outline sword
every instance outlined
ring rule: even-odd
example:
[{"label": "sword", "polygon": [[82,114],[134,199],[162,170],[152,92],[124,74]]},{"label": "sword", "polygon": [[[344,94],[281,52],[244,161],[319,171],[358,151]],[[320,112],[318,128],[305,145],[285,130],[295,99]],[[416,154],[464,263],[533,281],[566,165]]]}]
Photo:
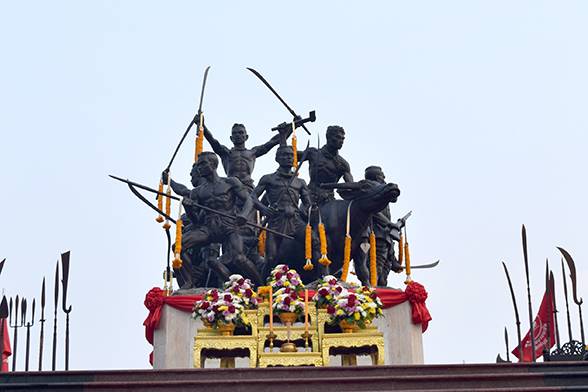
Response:
[{"label": "sword", "polygon": [[[527,244],[526,229],[524,225],[522,225],[522,240],[523,252],[525,268],[527,289],[528,299],[528,309],[530,325],[530,332],[532,352],[532,361],[535,362],[536,360],[535,344],[534,331],[534,326],[532,310],[529,275]],[[518,353],[522,356],[522,352]]]},{"label": "sword", "polygon": [[572,283],[572,290],[574,302],[578,305],[581,334],[582,345],[585,346],[585,341],[583,321],[581,305],[583,304],[583,300],[581,297],[578,301],[577,295],[577,291],[576,270],[574,261],[570,254],[564,249],[560,247],[557,247],[562,254],[568,265],[570,272],[570,276]]},{"label": "sword", "polygon": [[70,256],[70,251],[61,254],[62,266],[62,285],[63,289],[62,302],[62,309],[66,316],[65,348],[65,371],[69,370],[69,315],[72,309],[71,304],[68,308],[66,305],[67,301],[67,294],[69,274]]},{"label": "sword", "polygon": [[[267,81],[259,72],[252,68],[246,68],[250,71],[267,86],[270,90],[279,100],[287,109],[292,115],[294,119],[301,118],[294,111],[283,99],[271,85]],[[308,130],[304,124],[301,124],[302,128],[306,131],[308,135],[311,135],[310,131]]]},{"label": "sword", "polygon": [[54,297],[54,316],[53,335],[52,358],[52,370],[55,371],[56,369],[56,361],[57,339],[57,311],[58,307],[59,287],[59,261],[56,264],[55,276]]},{"label": "sword", "polygon": [[568,294],[567,287],[565,270],[563,256],[561,259],[562,276],[563,280],[564,292],[566,307],[567,322],[568,330],[569,341],[571,342],[573,340],[572,335],[571,323],[569,307]]},{"label": "sword", "polygon": [[522,358],[521,334],[520,322],[518,310],[515,296],[512,284],[506,264],[502,262],[507,279],[512,300],[514,309],[516,324],[517,330],[518,344],[519,354]]},{"label": "sword", "polygon": [[169,170],[178,152],[180,147],[187,136],[192,127],[197,121],[200,118],[204,93],[205,87],[210,66],[208,66],[205,70],[202,85],[200,99],[199,107],[198,111],[194,117],[190,122],[174,152],[171,158],[169,163],[166,168],[166,170]]},{"label": "sword", "polygon": [[43,356],[44,336],[44,324],[46,320],[45,317],[45,276],[42,283],[41,298],[41,317],[39,321],[40,323],[40,334],[39,353],[39,357],[38,370],[41,371],[42,369]]},{"label": "sword", "polygon": [[[187,205],[193,206],[201,209],[227,218],[236,219],[236,216],[202,205],[189,199],[184,198],[183,202]],[[112,178],[125,183],[131,186],[136,187],[158,194],[163,193],[156,190],[141,184],[115,176],[109,175]],[[294,237],[288,235],[275,230],[270,229],[257,224],[252,222],[246,221],[245,224],[249,226],[257,228],[288,239],[294,239]],[[149,204],[158,211],[157,207],[153,206],[147,201],[142,198],[143,201]],[[175,196],[169,196],[175,200],[182,200]],[[174,220],[170,219],[170,221],[175,222]]]},{"label": "sword", "polygon": [[[440,260],[436,260],[438,261],[429,264],[413,265],[411,263],[411,269],[427,269],[436,267],[440,262]],[[404,265],[399,268],[405,269],[406,268]]]},{"label": "sword", "polygon": [[35,300],[33,297],[32,308],[31,321],[26,323],[27,334],[26,343],[25,367],[25,371],[29,371],[29,366],[30,344],[30,328],[34,325],[35,305]]},{"label": "sword", "polygon": [[6,318],[8,317],[8,306],[7,301],[4,295],[0,304],[0,374],[2,371],[3,366],[4,358],[3,360],[4,348],[4,334],[8,332],[4,329],[8,327],[5,326],[6,322]]}]

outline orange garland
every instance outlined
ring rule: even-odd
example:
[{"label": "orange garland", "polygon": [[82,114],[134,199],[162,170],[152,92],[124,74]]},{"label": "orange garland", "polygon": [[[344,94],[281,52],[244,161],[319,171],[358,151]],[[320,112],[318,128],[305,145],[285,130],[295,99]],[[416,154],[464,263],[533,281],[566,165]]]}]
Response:
[{"label": "orange garland", "polygon": [[305,230],[305,254],[306,262],[303,268],[304,270],[309,271],[313,269],[314,267],[311,260],[312,258],[312,229],[310,224],[307,224]]},{"label": "orange garland", "polygon": [[402,233],[400,234],[400,238],[398,242],[399,246],[399,252],[398,261],[400,265],[402,265],[404,261],[404,237]]},{"label": "orange garland", "polygon": [[342,271],[341,280],[345,282],[348,276],[351,257],[351,249],[352,239],[350,235],[350,211],[353,201],[351,201],[347,207],[346,222],[346,234],[344,244],[344,253]]},{"label": "orange garland", "polygon": [[351,237],[347,234],[345,238],[344,249],[344,255],[342,271],[341,280],[345,282],[347,278],[349,271],[350,262],[351,254]]},{"label": "orange garland", "polygon": [[264,257],[266,252],[266,246],[267,234],[265,230],[261,230],[261,231],[258,238],[258,254],[262,257]]},{"label": "orange garland", "polygon": [[182,219],[178,219],[176,222],[176,229],[175,252],[175,256],[172,262],[172,265],[173,269],[178,269],[182,267],[181,250],[182,250],[181,246],[182,238],[182,228],[183,224]]},{"label": "orange garland", "polygon": [[[158,190],[160,192],[157,196],[157,205],[160,212],[163,208],[163,195],[160,193],[163,193],[163,179],[160,179]],[[164,220],[163,216],[160,213],[155,220],[159,223],[162,223]]]},{"label": "orange garland", "polygon": [[203,115],[201,112],[200,116],[199,127],[196,140],[195,141],[195,154],[194,161],[196,162],[198,159],[198,157],[203,150],[204,131],[203,122]]},{"label": "orange garland", "polygon": [[370,285],[374,288],[377,284],[378,279],[377,272],[377,268],[376,239],[373,227],[369,237],[370,249]]},{"label": "orange garland", "polygon": [[[170,216],[171,206],[171,187],[169,182],[168,180],[168,184],[166,192],[166,207],[165,211],[166,215]],[[166,218],[164,225],[163,223],[163,227],[166,231],[167,230],[171,227],[171,225],[168,219]]]},{"label": "orange garland", "polygon": [[405,284],[409,284],[412,280],[411,275],[411,264],[410,257],[409,246],[408,242],[405,242],[404,247],[406,263],[405,272],[406,270],[406,277]]},{"label": "orange garland", "polygon": [[331,261],[328,259],[327,254],[327,243],[326,232],[324,224],[321,221],[318,226],[320,244],[320,248],[321,256],[318,262],[324,266],[327,266],[331,264]]},{"label": "orange garland", "polygon": [[292,137],[291,141],[293,152],[293,167],[295,171],[298,167],[298,163],[297,144],[297,140],[295,132],[295,124],[293,121],[292,126]]}]

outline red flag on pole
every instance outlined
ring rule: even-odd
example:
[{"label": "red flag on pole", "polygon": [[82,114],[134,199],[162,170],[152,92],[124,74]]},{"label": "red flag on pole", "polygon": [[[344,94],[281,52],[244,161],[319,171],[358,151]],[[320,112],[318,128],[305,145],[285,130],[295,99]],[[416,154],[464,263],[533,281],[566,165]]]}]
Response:
[{"label": "red flag on pole", "polygon": [[[542,357],[544,349],[550,349],[555,343],[555,332],[554,325],[555,325],[553,309],[553,298],[549,291],[545,293],[538,312],[533,324],[533,334],[535,341],[535,351],[536,358]],[[519,351],[519,347],[516,347],[512,352],[521,362],[528,362],[532,361],[532,354],[530,330],[525,336],[521,342],[522,350],[522,359]]]},{"label": "red flag on pole", "polygon": [[8,363],[8,357],[12,354],[11,351],[9,332],[8,324],[6,319],[0,319],[4,324],[2,331],[4,336],[0,336],[1,339],[2,337],[4,342],[3,349],[3,353],[1,353],[1,361],[0,372],[6,372],[9,370]]}]

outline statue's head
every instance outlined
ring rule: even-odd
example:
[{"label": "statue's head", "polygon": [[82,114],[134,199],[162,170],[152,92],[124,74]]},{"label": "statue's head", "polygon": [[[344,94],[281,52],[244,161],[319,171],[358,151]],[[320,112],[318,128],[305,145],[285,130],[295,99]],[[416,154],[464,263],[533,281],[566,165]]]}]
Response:
[{"label": "statue's head", "polygon": [[340,126],[334,125],[330,125],[332,126],[328,126],[326,133],[327,145],[331,148],[338,150],[342,148],[345,137],[345,133],[344,129]]},{"label": "statue's head", "polygon": [[205,151],[199,154],[196,166],[198,171],[201,176],[205,176],[215,172],[218,167],[219,162],[216,154],[209,151]]},{"label": "statue's head", "polygon": [[288,145],[284,145],[279,147],[278,148],[276,154],[275,160],[280,166],[291,167],[292,167],[293,163],[294,155],[292,147]]},{"label": "statue's head", "polygon": [[230,138],[234,145],[239,146],[244,145],[248,138],[247,132],[245,126],[242,124],[237,124],[237,123],[233,125],[231,132],[231,136]]},{"label": "statue's head", "polygon": [[199,185],[200,173],[198,169],[198,164],[199,163],[195,162],[192,167],[190,174],[191,178],[191,183],[193,187],[197,187]]},{"label": "statue's head", "polygon": [[385,176],[380,166],[370,166],[365,169],[365,179],[375,181],[381,183],[385,183]]}]

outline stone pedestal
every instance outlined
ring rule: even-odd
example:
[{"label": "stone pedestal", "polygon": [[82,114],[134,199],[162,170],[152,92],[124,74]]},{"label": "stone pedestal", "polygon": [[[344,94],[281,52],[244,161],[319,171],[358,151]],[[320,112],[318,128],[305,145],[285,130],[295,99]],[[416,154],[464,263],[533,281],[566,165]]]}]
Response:
[{"label": "stone pedestal", "polygon": [[[154,331],[154,356],[153,360],[155,369],[187,368],[193,368],[193,359],[192,352],[196,330],[203,327],[201,321],[192,319],[190,313],[180,311],[166,305],[163,308],[159,328]],[[421,325],[411,323],[411,307],[409,302],[403,303],[383,310],[384,316],[378,319],[374,323],[383,334],[385,342],[385,365],[406,364],[423,364],[423,351]],[[250,365],[247,358],[237,358],[236,367],[246,367]],[[371,364],[370,357],[358,357],[358,365],[366,365]],[[207,367],[215,366],[214,360],[209,360]],[[337,363],[337,361],[331,361],[331,364]]]}]

